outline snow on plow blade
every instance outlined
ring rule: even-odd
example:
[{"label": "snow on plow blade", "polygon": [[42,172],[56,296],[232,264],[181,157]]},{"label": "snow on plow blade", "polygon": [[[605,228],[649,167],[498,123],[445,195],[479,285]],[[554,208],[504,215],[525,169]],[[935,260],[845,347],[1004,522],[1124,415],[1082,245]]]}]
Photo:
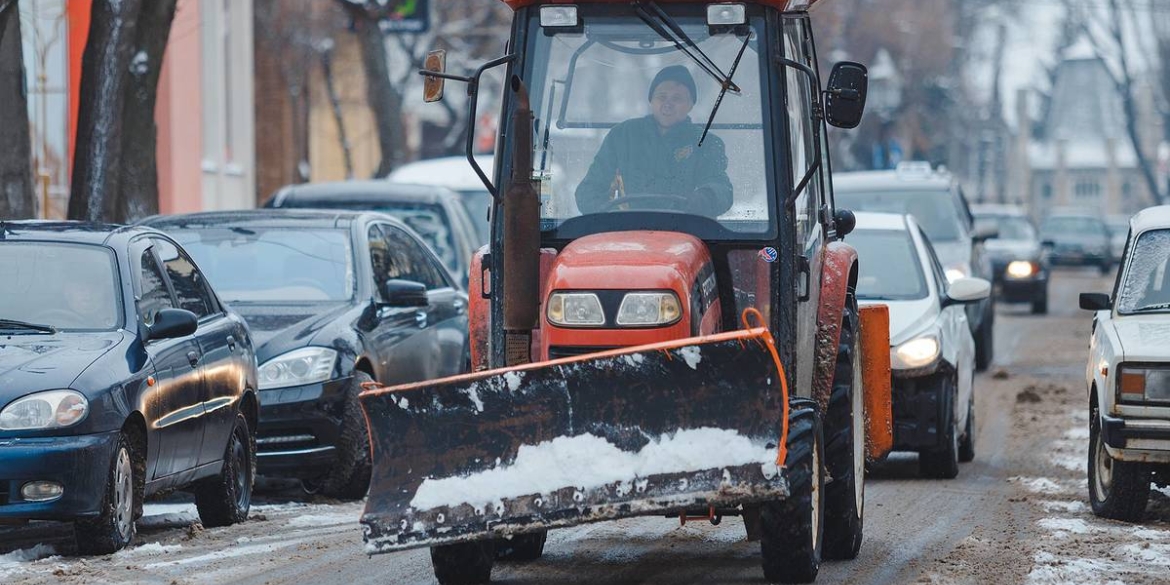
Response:
[{"label": "snow on plow blade", "polygon": [[398,387],[368,389],[360,399],[370,425],[373,467],[370,491],[362,523],[369,554],[478,539],[614,518],[771,500],[786,496],[788,488],[778,462],[786,402],[781,370],[767,329],[756,329],[621,350]]}]

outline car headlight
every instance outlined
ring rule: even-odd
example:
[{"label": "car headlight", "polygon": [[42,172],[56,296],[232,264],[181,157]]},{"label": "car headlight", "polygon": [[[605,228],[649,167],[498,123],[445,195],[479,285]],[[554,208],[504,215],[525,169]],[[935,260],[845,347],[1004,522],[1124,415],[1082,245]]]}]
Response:
[{"label": "car headlight", "polygon": [[1039,273],[1040,268],[1038,263],[1029,261],[1013,261],[1006,267],[1006,275],[1012,278],[1021,279],[1029,278]]},{"label": "car headlight", "polygon": [[267,361],[259,367],[259,389],[263,390],[310,384],[326,381],[331,378],[337,358],[337,351],[323,347],[307,347],[283,354]]},{"label": "car headlight", "polygon": [[621,303],[616,319],[616,324],[620,326],[662,326],[672,324],[678,321],[681,317],[682,312],[679,300],[675,293],[668,291],[664,292],[636,292],[626,294]]},{"label": "car headlight", "polygon": [[924,335],[898,345],[892,352],[892,366],[896,369],[914,369],[927,367],[934,363],[939,356],[941,347],[937,337],[933,335]]},{"label": "car headlight", "polygon": [[1117,387],[1119,402],[1129,403],[1140,402],[1170,402],[1170,368],[1164,369],[1157,369],[1137,367],[1122,365],[1118,370],[1118,376]]},{"label": "car headlight", "polygon": [[555,325],[573,327],[601,326],[605,324],[605,317],[600,300],[596,294],[590,293],[553,293],[548,299],[546,314],[549,321]]},{"label": "car headlight", "polygon": [[961,263],[946,268],[945,273],[948,283],[952,283],[960,279],[970,277],[970,268],[966,263]]},{"label": "car headlight", "polygon": [[82,421],[88,412],[88,401],[81,393],[71,390],[63,389],[36,393],[17,399],[0,411],[0,430],[10,431],[23,430],[40,430],[59,429],[72,426]]}]

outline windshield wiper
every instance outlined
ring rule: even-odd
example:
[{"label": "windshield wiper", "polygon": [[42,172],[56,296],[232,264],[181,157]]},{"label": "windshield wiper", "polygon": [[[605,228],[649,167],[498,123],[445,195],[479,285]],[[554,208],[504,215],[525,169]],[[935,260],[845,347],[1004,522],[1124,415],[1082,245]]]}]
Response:
[{"label": "windshield wiper", "polygon": [[[698,143],[698,146],[701,147],[712,125],[716,115],[726,94],[734,84],[732,80],[736,72],[741,61],[742,57],[748,46],[751,38],[750,31],[745,37],[744,41],[723,84]],[[736,91],[738,94],[738,87]]]},{"label": "windshield wiper", "polygon": [[[676,48],[688,56],[702,69],[722,85],[726,87],[729,82],[729,78],[697,45],[685,32],[671,16],[664,11],[652,0],[644,0],[635,5],[635,12],[644,22],[665,39],[673,43]],[[731,83],[731,90],[738,93],[740,88]],[[647,12],[643,5],[648,6],[653,10],[654,14]]]},{"label": "windshield wiper", "polygon": [[14,329],[23,330],[29,330],[53,334],[57,332],[56,328],[50,325],[38,324],[8,319],[0,319],[0,330],[10,330]]},{"label": "windshield wiper", "polygon": [[1170,309],[1170,302],[1162,303],[1151,305],[1144,306],[1137,309],[1137,311],[1160,310]]}]

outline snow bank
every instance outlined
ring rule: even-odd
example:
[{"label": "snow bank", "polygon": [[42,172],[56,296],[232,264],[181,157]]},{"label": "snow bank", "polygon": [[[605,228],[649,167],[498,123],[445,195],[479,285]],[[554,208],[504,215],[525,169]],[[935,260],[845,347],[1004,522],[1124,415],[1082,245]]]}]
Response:
[{"label": "snow bank", "polygon": [[733,430],[702,428],[681,431],[649,443],[636,453],[622,450],[602,438],[589,434],[559,438],[533,446],[522,446],[514,463],[468,476],[425,480],[411,501],[411,506],[419,510],[463,504],[482,505],[530,494],[544,494],[568,487],[590,489],[657,474],[676,473],[755,463],[774,467],[776,451],[757,444]]},{"label": "snow bank", "polygon": [[358,512],[329,514],[307,515],[303,515],[291,519],[286,523],[286,527],[295,528],[331,526],[350,524],[357,525],[360,519],[361,514],[359,510]]},{"label": "snow bank", "polygon": [[1065,585],[1074,583],[1081,585],[1099,584],[1104,585],[1124,585],[1123,581],[1107,579],[1109,575],[1117,574],[1112,563],[1104,560],[1077,558],[1073,559],[1060,559],[1049,553],[1042,552],[1035,554],[1034,561],[1036,565],[1029,574],[1026,581],[1027,585]]},{"label": "snow bank", "polygon": [[141,556],[163,555],[172,553],[183,549],[183,545],[164,545],[158,542],[155,542],[132,548],[128,548],[115,553],[114,557],[119,558]]},{"label": "snow bank", "polygon": [[13,551],[0,556],[0,570],[11,568],[9,565],[37,560],[51,556],[56,553],[55,549],[49,545],[39,544],[31,548]]},{"label": "snow bank", "polygon": [[1084,520],[1072,518],[1058,518],[1053,517],[1039,520],[1037,525],[1053,533],[1054,536],[1063,537],[1069,534],[1087,534],[1091,530],[1088,524]]}]

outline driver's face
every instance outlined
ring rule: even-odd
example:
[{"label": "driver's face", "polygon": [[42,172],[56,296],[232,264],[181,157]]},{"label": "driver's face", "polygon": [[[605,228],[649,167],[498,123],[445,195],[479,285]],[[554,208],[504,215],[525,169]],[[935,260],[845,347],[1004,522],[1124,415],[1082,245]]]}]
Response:
[{"label": "driver's face", "polygon": [[683,85],[674,81],[664,81],[657,86],[651,98],[651,106],[652,114],[661,128],[669,128],[686,119],[694,105],[689,90]]}]

